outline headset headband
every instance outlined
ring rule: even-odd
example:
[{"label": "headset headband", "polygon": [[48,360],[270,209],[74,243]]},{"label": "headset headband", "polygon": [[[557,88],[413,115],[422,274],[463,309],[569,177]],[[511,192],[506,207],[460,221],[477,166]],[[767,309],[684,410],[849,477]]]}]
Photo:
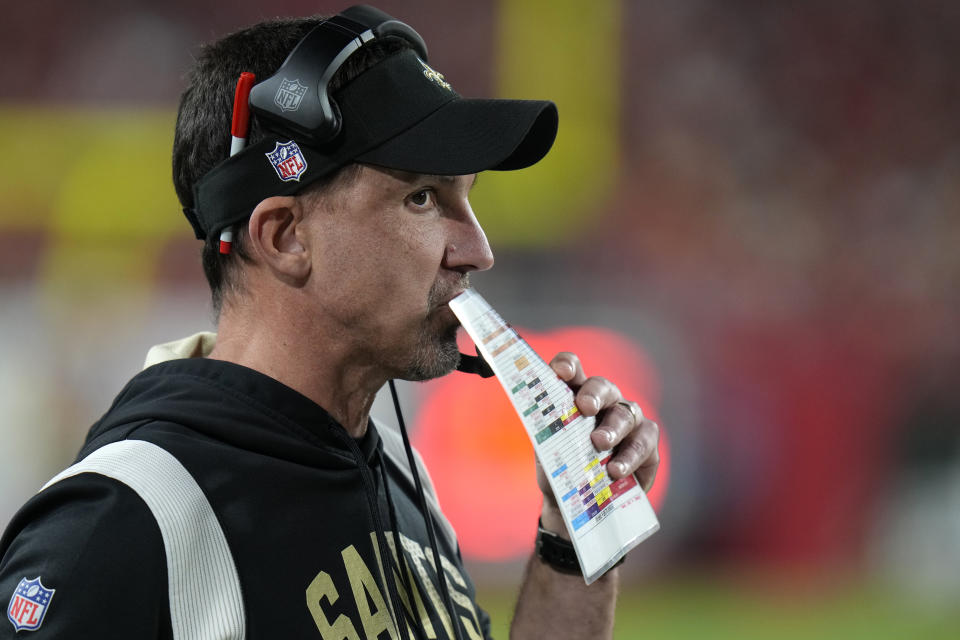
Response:
[{"label": "headset headband", "polygon": [[300,41],[274,75],[253,87],[250,96],[250,107],[268,126],[305,142],[321,145],[335,139],[342,125],[341,115],[328,90],[330,81],[351,54],[374,39],[395,35],[406,40],[423,60],[427,61],[427,49],[423,40],[415,30],[378,9],[367,6],[354,6],[318,25]]}]

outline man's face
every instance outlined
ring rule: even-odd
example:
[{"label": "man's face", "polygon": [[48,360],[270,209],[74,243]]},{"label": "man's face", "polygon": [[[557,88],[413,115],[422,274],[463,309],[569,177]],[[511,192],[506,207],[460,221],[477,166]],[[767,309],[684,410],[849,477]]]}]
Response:
[{"label": "man's face", "polygon": [[466,287],[469,271],[489,269],[494,260],[484,234],[470,208],[468,196],[477,176],[430,176],[362,166],[357,177],[319,197],[307,220],[313,251],[312,298],[326,325],[338,333],[333,338],[349,346],[355,364],[383,369],[387,376],[418,380],[441,376],[454,369],[459,359],[456,343],[457,320],[446,303]]}]

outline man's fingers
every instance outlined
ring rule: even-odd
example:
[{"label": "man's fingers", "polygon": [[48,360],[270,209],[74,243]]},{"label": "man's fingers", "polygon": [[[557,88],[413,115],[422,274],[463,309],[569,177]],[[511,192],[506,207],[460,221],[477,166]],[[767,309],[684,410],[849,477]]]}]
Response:
[{"label": "man's fingers", "polygon": [[591,435],[592,442],[599,451],[607,450],[617,445],[643,421],[643,414],[636,402],[623,400],[617,400],[615,404],[606,410],[601,421]]},{"label": "man's fingers", "polygon": [[550,365],[557,375],[573,389],[578,389],[587,379],[579,359],[575,354],[568,352],[560,352],[551,360]]},{"label": "man's fingers", "polygon": [[619,389],[607,379],[602,377],[592,377],[585,380],[576,393],[575,401],[579,410],[586,416],[594,416],[604,409],[613,407],[621,397]]},{"label": "man's fingers", "polygon": [[644,418],[638,426],[621,441],[614,456],[608,465],[608,469],[611,477],[617,479],[636,473],[645,491],[651,486],[659,463],[659,456],[657,448],[659,437],[659,426],[654,422]]},{"label": "man's fingers", "polygon": [[637,478],[644,492],[648,493],[653,487],[660,460],[658,451],[655,451],[653,456],[648,458],[648,462],[639,469],[636,473]]},{"label": "man's fingers", "polygon": [[[616,448],[616,452],[606,467],[611,478],[618,479],[635,474],[645,492],[652,487],[659,463],[659,454],[657,450],[659,439],[659,428],[657,424],[645,418],[638,404],[624,399],[616,385],[602,377],[587,378],[579,358],[571,352],[560,352],[551,360],[550,365],[557,375],[574,390],[576,406],[584,416],[596,416],[602,412],[603,416],[591,435],[592,442],[599,452]],[[550,492],[543,486],[546,478],[541,469],[537,475],[545,494]]]}]

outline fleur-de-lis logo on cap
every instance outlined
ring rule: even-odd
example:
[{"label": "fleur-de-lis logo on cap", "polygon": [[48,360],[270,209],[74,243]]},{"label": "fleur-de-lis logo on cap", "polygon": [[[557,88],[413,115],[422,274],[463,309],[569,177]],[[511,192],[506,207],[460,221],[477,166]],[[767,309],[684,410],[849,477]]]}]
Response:
[{"label": "fleur-de-lis logo on cap", "polygon": [[444,76],[429,66],[424,61],[420,60],[420,64],[422,65],[424,70],[423,72],[425,77],[441,86],[442,87],[447,90],[452,90],[451,84],[444,80]]}]

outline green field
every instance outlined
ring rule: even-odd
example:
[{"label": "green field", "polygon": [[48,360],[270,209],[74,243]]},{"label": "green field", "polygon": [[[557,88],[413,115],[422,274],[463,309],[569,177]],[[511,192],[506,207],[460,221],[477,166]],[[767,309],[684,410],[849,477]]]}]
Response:
[{"label": "green field", "polygon": [[[873,640],[955,640],[960,637],[960,607],[932,603],[914,596],[910,597],[869,583],[850,581],[792,581],[781,577],[771,578],[689,577],[658,580],[643,588],[635,586],[623,589],[618,605],[615,638],[622,640],[653,638],[660,640],[812,640],[816,639]],[[492,615],[494,639],[507,639],[514,595],[511,590],[479,587],[478,600]]]}]

